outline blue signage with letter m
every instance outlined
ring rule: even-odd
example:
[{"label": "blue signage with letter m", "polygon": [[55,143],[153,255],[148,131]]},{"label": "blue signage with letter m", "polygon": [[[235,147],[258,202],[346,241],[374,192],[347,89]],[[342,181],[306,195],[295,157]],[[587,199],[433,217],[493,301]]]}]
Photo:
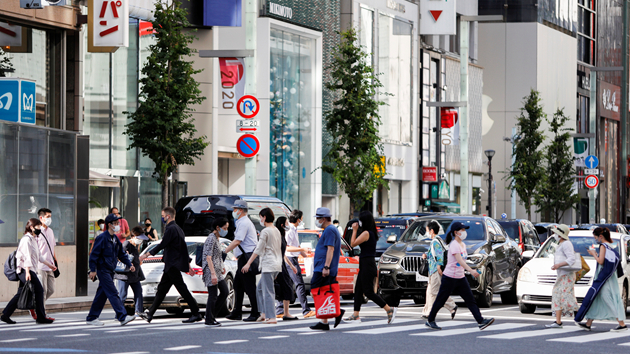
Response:
[{"label": "blue signage with letter m", "polygon": [[21,117],[20,121],[23,123],[32,124],[36,124],[36,87],[35,82],[27,81],[22,80],[21,83],[21,93],[20,98],[21,102]]},{"label": "blue signage with letter m", "polygon": [[20,107],[19,90],[20,89],[19,84],[20,84],[19,80],[0,80],[0,119],[14,122],[18,122],[19,120]]},{"label": "blue signage with letter m", "polygon": [[203,20],[204,26],[225,26],[240,27],[241,25],[242,10],[241,0],[204,0],[203,7],[204,5],[204,13]]}]

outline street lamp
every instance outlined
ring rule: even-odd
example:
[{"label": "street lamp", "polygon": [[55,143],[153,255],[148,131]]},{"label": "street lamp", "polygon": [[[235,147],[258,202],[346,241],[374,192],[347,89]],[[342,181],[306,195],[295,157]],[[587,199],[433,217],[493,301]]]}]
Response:
[{"label": "street lamp", "polygon": [[488,181],[489,190],[488,197],[488,204],[487,208],[488,212],[488,216],[492,217],[492,184],[493,178],[491,172],[491,161],[493,157],[495,154],[495,150],[485,150],[484,152],[488,159],[489,172]]}]

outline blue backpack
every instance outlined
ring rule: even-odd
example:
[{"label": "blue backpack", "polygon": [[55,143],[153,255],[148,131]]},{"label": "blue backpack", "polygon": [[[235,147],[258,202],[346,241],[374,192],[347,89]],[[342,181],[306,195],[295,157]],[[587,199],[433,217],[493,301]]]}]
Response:
[{"label": "blue backpack", "polygon": [[6,277],[7,277],[9,281],[19,281],[19,278],[17,272],[17,263],[16,254],[17,250],[9,254],[4,265],[4,273]]}]

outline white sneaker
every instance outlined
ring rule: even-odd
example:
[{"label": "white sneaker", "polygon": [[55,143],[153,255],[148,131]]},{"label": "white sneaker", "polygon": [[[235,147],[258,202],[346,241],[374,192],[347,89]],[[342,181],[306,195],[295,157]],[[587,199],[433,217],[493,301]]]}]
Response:
[{"label": "white sneaker", "polygon": [[617,326],[616,328],[609,330],[612,332],[617,332],[624,331],[628,330],[627,326],[624,325],[623,327],[621,326]]},{"label": "white sneaker", "polygon": [[[398,307],[394,307],[389,309],[393,312],[391,312],[391,317],[392,318],[388,318],[388,324],[392,324],[394,321],[396,316],[397,308]],[[388,317],[389,317],[389,313],[388,312]]]},{"label": "white sneaker", "polygon": [[558,328],[563,328],[563,325],[561,324],[556,323],[558,322],[554,322],[551,324],[545,325],[546,328],[555,328],[560,329]]},{"label": "white sneaker", "polygon": [[86,324],[96,326],[102,326],[105,324],[97,319],[94,320],[90,321],[86,321]]},{"label": "white sneaker", "polygon": [[121,321],[120,320],[120,325],[123,326],[132,321],[136,319],[136,316],[128,316],[130,315],[126,316],[125,320]]}]

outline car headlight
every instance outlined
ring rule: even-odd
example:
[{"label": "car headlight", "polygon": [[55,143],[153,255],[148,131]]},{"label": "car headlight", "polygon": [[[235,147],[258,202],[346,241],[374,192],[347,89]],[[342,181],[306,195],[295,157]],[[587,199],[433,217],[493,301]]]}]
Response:
[{"label": "car headlight", "polygon": [[382,255],[379,262],[382,264],[396,264],[398,263],[400,259],[397,257],[390,256],[386,255]]},{"label": "car headlight", "polygon": [[481,263],[484,259],[485,258],[483,255],[479,254],[468,255],[467,261],[473,264],[477,264]]},{"label": "car headlight", "polygon": [[518,281],[527,282],[536,282],[536,280],[534,276],[529,268],[523,267],[525,268],[521,268],[521,269],[518,276]]}]

